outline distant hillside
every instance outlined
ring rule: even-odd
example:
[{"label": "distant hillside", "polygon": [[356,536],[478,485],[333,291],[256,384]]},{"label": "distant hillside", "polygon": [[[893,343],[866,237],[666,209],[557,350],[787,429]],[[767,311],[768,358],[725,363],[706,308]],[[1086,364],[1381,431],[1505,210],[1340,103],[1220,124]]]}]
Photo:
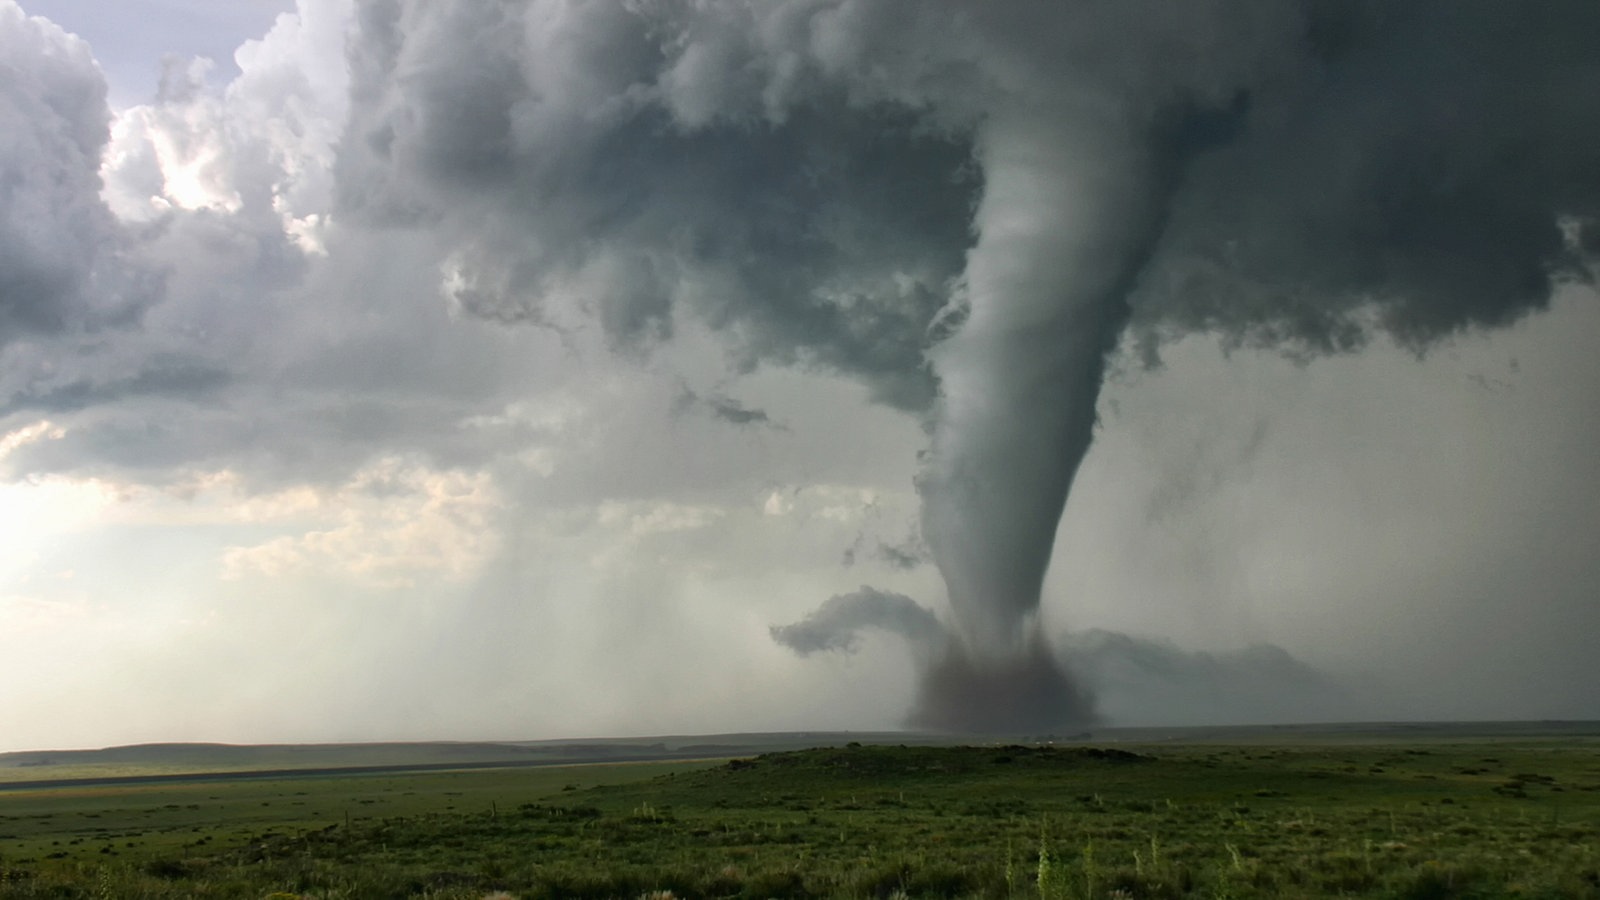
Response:
[{"label": "distant hillside", "polygon": [[155,743],[87,750],[0,752],[0,784],[86,779],[118,779],[196,774],[359,769],[419,769],[462,768],[747,757],[773,752],[844,746],[850,742],[866,745],[1035,744],[1144,744],[1363,743],[1397,741],[1521,740],[1533,738],[1600,738],[1600,722],[1423,723],[1370,723],[1234,726],[1102,728],[1074,735],[958,736],[896,732],[802,732],[613,738],[519,742],[404,742],[337,744],[236,745],[209,743]]},{"label": "distant hillside", "polygon": [[477,767],[507,765],[571,764],[741,756],[781,750],[844,744],[851,740],[904,742],[908,736],[888,734],[864,735],[820,733],[771,734],[564,740],[525,742],[406,742],[335,744],[236,745],[211,743],[155,743],[86,750],[31,751],[0,753],[0,783],[243,772],[399,768]]},{"label": "distant hillside", "polygon": [[195,743],[158,743],[90,750],[32,751],[0,754],[0,781],[158,774],[218,772],[275,769],[307,769],[524,760],[538,756],[536,751],[508,744],[480,743],[418,743],[287,745],[238,745]]}]

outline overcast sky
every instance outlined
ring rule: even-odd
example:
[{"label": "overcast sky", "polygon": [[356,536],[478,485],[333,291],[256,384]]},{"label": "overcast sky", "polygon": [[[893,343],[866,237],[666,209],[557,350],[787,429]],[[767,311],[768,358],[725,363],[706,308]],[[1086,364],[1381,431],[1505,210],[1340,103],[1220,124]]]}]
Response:
[{"label": "overcast sky", "polygon": [[1600,299],[1590,283],[1600,242],[1600,69],[1586,43],[1600,13],[1584,2],[1477,4],[1198,3],[1181,17],[1100,4],[991,4],[818,0],[741,4],[333,0],[0,1],[0,750],[165,741],[460,739],[898,727],[925,698],[932,632],[980,658],[1037,627],[1109,724],[1404,718],[1600,718]]}]

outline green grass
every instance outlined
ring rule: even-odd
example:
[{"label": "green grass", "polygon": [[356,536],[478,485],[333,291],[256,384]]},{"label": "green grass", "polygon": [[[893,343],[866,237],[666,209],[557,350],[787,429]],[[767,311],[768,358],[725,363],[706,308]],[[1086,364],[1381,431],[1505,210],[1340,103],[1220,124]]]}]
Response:
[{"label": "green grass", "polygon": [[853,747],[773,754],[711,766],[679,763],[129,787],[95,793],[61,790],[0,795],[0,897],[263,897],[275,891],[320,898],[475,897],[503,890],[517,897],[639,897],[666,890],[678,897],[1044,897],[1048,898],[1441,897],[1600,897],[1600,753],[1591,741],[1563,740],[1400,745],[1144,747],[1137,752],[1076,748]]}]

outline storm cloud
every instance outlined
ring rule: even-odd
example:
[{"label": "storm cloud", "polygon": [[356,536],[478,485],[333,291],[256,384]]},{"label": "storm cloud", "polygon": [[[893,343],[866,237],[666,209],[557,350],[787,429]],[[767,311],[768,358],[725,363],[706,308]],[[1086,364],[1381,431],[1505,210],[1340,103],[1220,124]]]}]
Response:
[{"label": "storm cloud", "polygon": [[[793,8],[722,5],[699,10],[676,4],[375,3],[363,4],[353,56],[353,113],[340,161],[340,196],[347,215],[376,224],[428,223],[454,244],[444,291],[466,313],[501,322],[557,323],[593,317],[616,346],[646,345],[671,338],[680,307],[726,334],[745,368],[763,361],[825,366],[862,378],[885,403],[925,408],[934,390],[922,358],[928,324],[946,302],[968,241],[969,212],[978,189],[966,141],[909,109],[874,97],[852,97],[846,84],[816,72],[817,59],[776,64],[757,30],[780,42],[805,38],[813,17]],[[788,76],[762,70],[768,64],[795,70]]]},{"label": "storm cloud", "polygon": [[[1588,277],[1600,179],[1585,152],[1600,128],[1597,67],[1581,38],[1600,24],[1594,5],[1556,0],[1515,11],[1503,4],[1167,4],[739,3],[634,5],[410,3],[365,3],[352,56],[355,104],[340,171],[345,211],[376,224],[427,226],[455,241],[444,290],[463,312],[501,322],[558,323],[577,306],[619,347],[668,341],[685,314],[724,334],[746,367],[766,362],[823,366],[863,380],[880,400],[926,413],[932,440],[918,479],[923,533],[945,582],[963,680],[980,694],[1011,690],[1011,669],[1038,656],[1040,594],[1068,491],[1092,440],[1107,358],[1135,322],[1151,356],[1161,335],[1204,329],[1302,354],[1355,349],[1380,330],[1417,349],[1464,328],[1502,325],[1546,304],[1556,284]],[[1052,724],[1042,700],[1012,727]],[[1063,676],[1062,719],[1080,706]]]},{"label": "storm cloud", "polygon": [[1313,352],[1353,350],[1379,330],[1418,350],[1460,329],[1503,326],[1548,305],[1555,284],[1591,281],[1600,231],[1600,178],[1591,149],[1600,137],[1600,72],[1584,38],[1600,25],[1600,10],[1584,2],[1547,0],[1530,4],[1436,2],[1310,5],[1289,76],[1250,87],[1249,128],[1193,165],[1172,205],[1172,221],[1134,299],[1142,320],[1173,330],[1216,330],[1244,341]]},{"label": "storm cloud", "polygon": [[[266,633],[288,640],[321,628],[330,662],[284,680],[336,724],[380,694],[391,731],[422,721],[409,697],[449,722],[499,723],[507,708],[548,729],[871,726],[897,717],[945,730],[1056,732],[1090,722],[1290,715],[1286,710],[1591,711],[1593,658],[1575,637],[1593,617],[1594,267],[1600,240],[1600,66],[1590,48],[1600,9],[1586,0],[959,2],[952,0],[636,0],[302,0],[227,62],[149,60],[149,84],[111,86],[79,39],[0,0],[0,491],[20,495],[0,615],[59,636],[56,645],[0,627],[15,678],[74,685],[84,646],[123,664],[118,634],[162,635],[142,664],[176,696],[198,698]],[[1380,665],[1419,698],[1413,705],[1341,704],[1298,662]],[[61,703],[35,691],[24,703],[43,734]],[[880,652],[872,632],[911,636],[912,656]],[[101,595],[131,598],[114,615],[84,598]],[[1261,679],[1295,684],[1281,696],[1251,690]],[[26,539],[52,521],[60,548]],[[1114,633],[1171,635],[1186,649]]]}]

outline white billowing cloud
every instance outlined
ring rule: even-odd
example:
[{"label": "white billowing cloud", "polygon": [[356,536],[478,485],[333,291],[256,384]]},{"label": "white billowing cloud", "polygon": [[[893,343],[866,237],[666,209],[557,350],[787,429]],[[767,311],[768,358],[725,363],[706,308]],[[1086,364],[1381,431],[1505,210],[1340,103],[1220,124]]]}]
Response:
[{"label": "white billowing cloud", "polygon": [[[174,484],[203,471],[261,472],[261,465],[245,465],[242,456],[277,458],[298,452],[293,432],[321,416],[339,416],[325,386],[318,397],[282,385],[284,367],[305,367],[307,351],[337,355],[338,329],[330,330],[330,317],[346,316],[360,295],[312,305],[301,301],[318,290],[340,290],[363,271],[361,266],[317,266],[329,237],[332,153],[345,113],[347,76],[342,50],[351,4],[309,1],[293,15],[280,16],[270,33],[240,48],[241,74],[227,84],[215,84],[207,61],[170,59],[153,102],[120,111],[107,143],[102,89],[96,113],[103,127],[96,143],[78,157],[85,169],[81,179],[122,259],[162,293],[146,292],[135,328],[110,341],[97,338],[92,320],[57,329],[0,357],[0,416],[48,414],[71,418],[68,437],[47,448],[34,445],[9,460],[14,473],[106,468],[137,469],[147,478]],[[409,452],[413,447],[365,447],[329,476],[336,479],[388,451]],[[92,59],[82,53],[87,79],[95,78]],[[322,346],[303,342],[308,333],[320,334]],[[264,402],[261,389],[288,402]],[[41,224],[65,219],[40,214]],[[115,295],[97,282],[98,294]],[[278,436],[262,442],[263,430]]]},{"label": "white billowing cloud", "polygon": [[234,158],[228,147],[222,98],[207,87],[210,60],[168,60],[161,82],[161,91],[153,105],[135,107],[117,115],[102,171],[106,184],[106,198],[113,211],[126,221],[147,222],[172,209],[191,210],[206,209],[236,214],[244,204],[233,175]]},{"label": "white billowing cloud", "polygon": [[241,74],[222,87],[211,82],[212,63],[204,59],[168,61],[155,102],[119,112],[104,167],[108,198],[119,217],[146,222],[173,208],[241,213],[248,197],[255,214],[276,213],[286,234],[305,252],[324,253],[323,234],[332,205],[334,148],[346,116],[349,77],[342,49],[354,9],[349,0],[302,0],[293,14],[282,15],[264,38],[245,42],[234,55]]},{"label": "white billowing cloud", "polygon": [[230,100],[259,131],[270,161],[281,174],[272,185],[272,208],[282,216],[286,231],[308,252],[325,252],[320,233],[331,210],[333,195],[332,171],[336,146],[348,114],[349,73],[344,59],[344,46],[355,11],[352,0],[300,0],[294,15],[280,16],[274,28],[261,40],[245,42],[234,56],[243,74],[229,86]]}]

